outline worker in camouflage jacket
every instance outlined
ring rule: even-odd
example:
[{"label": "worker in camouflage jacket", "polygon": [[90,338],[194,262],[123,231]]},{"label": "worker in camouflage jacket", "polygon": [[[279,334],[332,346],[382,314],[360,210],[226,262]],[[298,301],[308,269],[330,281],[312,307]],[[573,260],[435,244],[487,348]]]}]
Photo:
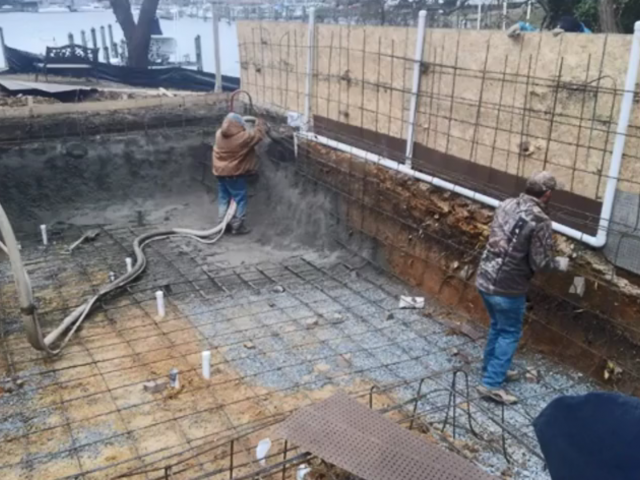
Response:
[{"label": "worker in camouflage jacket", "polygon": [[521,336],[526,303],[526,295],[535,272],[546,270],[567,270],[569,261],[566,257],[553,257],[552,223],[545,210],[554,190],[558,187],[557,181],[549,172],[543,171],[533,175],[527,180],[525,192],[518,197],[505,200],[495,212],[488,241],[482,256],[476,279],[476,284],[491,320],[484,356],[482,381],[478,389],[481,396],[491,398],[502,403],[516,403],[517,398],[502,388],[504,382],[518,379],[518,372],[509,369]]}]

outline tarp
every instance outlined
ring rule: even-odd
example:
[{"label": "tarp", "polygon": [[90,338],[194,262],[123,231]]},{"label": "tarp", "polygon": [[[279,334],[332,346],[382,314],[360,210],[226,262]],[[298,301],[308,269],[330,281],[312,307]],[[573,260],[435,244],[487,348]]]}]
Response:
[{"label": "tarp", "polygon": [[[85,78],[92,78],[139,87],[172,89],[196,91],[214,91],[216,82],[216,74],[192,70],[180,67],[174,67],[142,69],[104,63],[99,62],[91,69],[70,69],[58,68],[48,71],[53,75]],[[5,46],[5,58],[9,68],[5,73],[21,74],[42,73],[37,65],[44,62],[43,56]],[[222,75],[222,91],[236,91],[240,86],[240,78]]]},{"label": "tarp", "polygon": [[554,399],[539,415],[533,423],[538,440],[553,480],[640,480],[640,399],[615,393],[603,392],[596,392],[580,396],[564,396]]},{"label": "tarp", "polygon": [[19,94],[33,96],[41,96],[55,98],[62,102],[69,101],[77,101],[97,91],[97,88],[72,85],[65,85],[54,83],[30,82],[15,80],[10,80],[0,76],[0,88],[5,91],[13,95]]}]

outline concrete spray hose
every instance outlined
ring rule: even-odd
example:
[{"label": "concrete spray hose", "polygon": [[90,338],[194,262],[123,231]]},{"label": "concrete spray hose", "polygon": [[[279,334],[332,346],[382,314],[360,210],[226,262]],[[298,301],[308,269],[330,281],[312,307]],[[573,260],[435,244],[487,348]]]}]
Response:
[{"label": "concrete spray hose", "polygon": [[141,274],[146,266],[146,258],[144,252],[144,247],[153,241],[175,236],[179,236],[191,238],[203,243],[212,244],[219,240],[224,233],[227,225],[237,210],[235,202],[231,201],[224,218],[220,224],[208,230],[203,231],[180,228],[175,228],[143,234],[137,237],[132,244],[136,260],[135,264],[130,271],[100,289],[98,293],[83,303],[67,316],[55,330],[44,336],[38,317],[31,284],[23,263],[13,229],[4,210],[0,204],[0,232],[5,243],[0,242],[0,249],[8,254],[19,298],[20,310],[28,341],[34,348],[52,355],[58,354],[87,317],[97,301],[102,297],[128,284]]}]

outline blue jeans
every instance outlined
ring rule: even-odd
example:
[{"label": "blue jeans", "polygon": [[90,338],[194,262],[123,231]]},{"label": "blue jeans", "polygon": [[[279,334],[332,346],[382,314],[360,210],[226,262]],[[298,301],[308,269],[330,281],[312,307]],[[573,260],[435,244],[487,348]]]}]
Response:
[{"label": "blue jeans", "polygon": [[482,385],[491,388],[497,388],[501,386],[505,379],[507,371],[510,367],[520,339],[522,335],[523,322],[526,303],[526,295],[514,296],[490,295],[483,291],[479,291],[491,320],[490,329],[484,354]]},{"label": "blue jeans", "polygon": [[247,184],[244,176],[236,176],[232,177],[217,177],[218,181],[218,217],[220,222],[225,215],[232,198],[237,205],[237,210],[231,222],[232,225],[237,225],[243,222],[246,214],[247,202]]}]

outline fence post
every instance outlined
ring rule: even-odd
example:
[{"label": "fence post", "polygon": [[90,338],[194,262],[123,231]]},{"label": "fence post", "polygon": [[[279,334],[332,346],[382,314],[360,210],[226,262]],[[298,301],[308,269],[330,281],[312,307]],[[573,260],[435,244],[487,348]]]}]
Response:
[{"label": "fence post", "polygon": [[109,49],[108,49],[106,41],[106,37],[104,25],[100,27],[101,46],[104,52],[104,58],[106,63],[110,63]]},{"label": "fence post", "polygon": [[2,27],[0,27],[0,46],[2,54],[5,69],[6,68],[8,68],[8,63],[6,57],[5,41],[4,37],[4,33]]},{"label": "fence post", "polygon": [[478,3],[477,10],[477,30],[480,30],[481,28],[482,10],[482,3]]},{"label": "fence post", "polygon": [[83,29],[81,32],[81,40],[82,44],[86,49],[87,45],[87,40],[86,33]]},{"label": "fence post", "polygon": [[313,82],[313,72],[315,53],[315,8],[309,8],[308,31],[308,51],[305,84],[305,97],[304,108],[303,129],[306,131],[310,130],[311,124],[311,101]]},{"label": "fence post", "polygon": [[202,58],[201,41],[201,37],[202,36],[198,35],[195,38],[195,48],[196,60],[197,68],[198,72],[203,70]]},{"label": "fence post", "polygon": [[507,28],[507,17],[508,7],[507,0],[503,0],[503,15],[502,30],[506,30]]},{"label": "fence post", "polygon": [[219,15],[214,6],[212,6],[213,35],[214,45],[214,49],[215,71],[216,75],[215,92],[222,92],[222,83],[221,60],[220,56],[219,25]]},{"label": "fence post", "polygon": [[412,83],[412,92],[407,129],[407,134],[405,160],[405,165],[411,169],[414,144],[415,126],[420,84],[425,35],[426,25],[426,20],[427,12],[422,9],[419,13],[418,25],[414,58],[414,67]]},{"label": "fence post", "polygon": [[91,29],[92,47],[95,49],[99,48],[98,47],[97,37],[96,33],[96,29],[92,27]]},{"label": "fence post", "polygon": [[74,37],[72,33],[68,33],[68,43],[69,45],[73,45],[75,44]]},{"label": "fence post", "polygon": [[108,32],[109,44],[113,58],[118,58],[117,49],[117,47],[114,41],[112,26],[111,24],[108,24]]}]

